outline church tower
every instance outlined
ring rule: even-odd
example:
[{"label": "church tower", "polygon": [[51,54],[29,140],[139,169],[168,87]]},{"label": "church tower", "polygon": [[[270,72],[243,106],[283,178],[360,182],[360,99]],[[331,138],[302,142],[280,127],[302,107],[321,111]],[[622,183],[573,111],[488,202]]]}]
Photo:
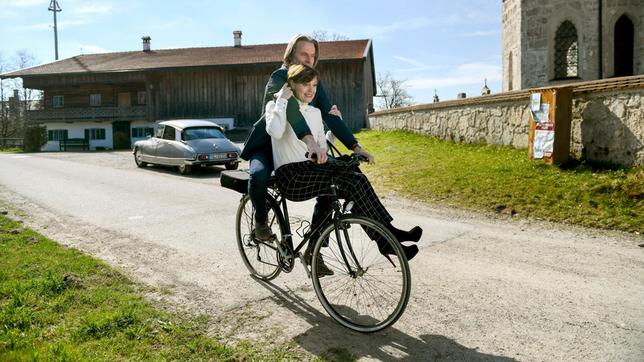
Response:
[{"label": "church tower", "polygon": [[502,52],[503,76],[502,91],[507,91],[629,75],[644,74],[644,11],[643,0],[503,0],[503,48]]}]

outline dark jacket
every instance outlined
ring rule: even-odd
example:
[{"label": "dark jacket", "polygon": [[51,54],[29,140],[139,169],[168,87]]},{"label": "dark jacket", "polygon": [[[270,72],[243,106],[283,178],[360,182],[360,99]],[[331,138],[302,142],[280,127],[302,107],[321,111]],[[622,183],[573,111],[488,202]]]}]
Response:
[{"label": "dark jacket", "polygon": [[[316,108],[320,109],[324,123],[333,133],[347,148],[352,149],[357,142],[351,131],[340,117],[335,116],[328,113],[332,105],[326,94],[321,81],[318,81],[317,93],[310,104]],[[263,113],[261,119],[255,123],[252,130],[245,142],[241,155],[241,159],[248,160],[256,152],[260,152],[271,154],[271,141],[270,137],[266,131],[266,122]],[[311,134],[310,130],[304,118],[300,112],[298,102],[293,96],[288,100],[287,111],[287,119],[292,128],[299,139]],[[274,100],[274,95],[280,90],[287,80],[287,67],[282,67],[273,72],[266,86],[262,108],[264,109],[266,105],[269,101]]]}]

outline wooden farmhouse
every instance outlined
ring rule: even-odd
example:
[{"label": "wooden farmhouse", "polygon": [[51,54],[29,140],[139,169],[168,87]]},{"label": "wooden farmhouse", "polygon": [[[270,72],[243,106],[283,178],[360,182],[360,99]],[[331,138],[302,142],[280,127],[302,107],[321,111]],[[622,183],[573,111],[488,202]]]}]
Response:
[{"label": "wooden farmhouse", "polygon": [[[43,91],[42,109],[28,111],[29,122],[43,125],[47,128],[48,143],[43,147],[44,151],[60,150],[59,139],[83,138],[88,141],[90,149],[129,149],[135,141],[152,133],[156,123],[165,120],[186,118],[211,120],[227,128],[252,126],[261,116],[264,89],[271,73],[281,65],[286,44],[241,45],[240,38],[235,39],[235,46],[157,50],[151,49],[149,37],[143,37],[143,51],[81,55],[1,75],[2,78],[22,78],[24,87]],[[339,107],[346,122],[354,131],[366,126],[367,114],[373,107],[373,97],[376,91],[372,44],[370,39],[320,42],[321,57],[317,67],[331,101]]]}]

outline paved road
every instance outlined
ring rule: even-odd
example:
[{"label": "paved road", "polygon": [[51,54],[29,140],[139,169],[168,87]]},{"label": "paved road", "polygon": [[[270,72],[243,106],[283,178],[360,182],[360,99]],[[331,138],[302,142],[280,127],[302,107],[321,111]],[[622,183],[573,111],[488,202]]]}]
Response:
[{"label": "paved road", "polygon": [[[219,168],[210,168],[187,178],[169,169],[154,167],[137,170],[128,152],[81,153],[0,154],[0,206],[48,236],[99,257],[124,270],[138,280],[159,288],[149,296],[198,313],[207,313],[216,319],[211,332],[225,339],[249,338],[265,344],[293,341],[297,347],[314,355],[349,355],[362,360],[586,360],[644,361],[644,249],[638,246],[644,239],[611,232],[579,229],[537,222],[491,219],[389,197],[384,199],[399,226],[408,227],[419,224],[426,230],[419,256],[411,262],[413,277],[412,299],[404,316],[392,329],[367,337],[339,327],[324,313],[301,267],[269,284],[258,283],[249,277],[238,255],[234,239],[233,222],[239,194],[218,187]],[[310,212],[311,202],[288,205],[294,217],[305,219]]]}]

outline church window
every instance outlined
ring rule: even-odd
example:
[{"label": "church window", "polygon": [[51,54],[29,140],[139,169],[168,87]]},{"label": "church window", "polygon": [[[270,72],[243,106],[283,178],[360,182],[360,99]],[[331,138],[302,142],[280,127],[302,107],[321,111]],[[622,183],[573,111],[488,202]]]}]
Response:
[{"label": "church window", "polygon": [[574,78],[578,77],[578,62],[579,56],[577,31],[574,25],[569,21],[564,21],[557,30],[555,36],[555,79]]},{"label": "church window", "polygon": [[622,15],[617,21],[615,25],[614,40],[614,76],[628,76],[633,75],[634,34],[634,27],[632,22],[626,15]]}]

